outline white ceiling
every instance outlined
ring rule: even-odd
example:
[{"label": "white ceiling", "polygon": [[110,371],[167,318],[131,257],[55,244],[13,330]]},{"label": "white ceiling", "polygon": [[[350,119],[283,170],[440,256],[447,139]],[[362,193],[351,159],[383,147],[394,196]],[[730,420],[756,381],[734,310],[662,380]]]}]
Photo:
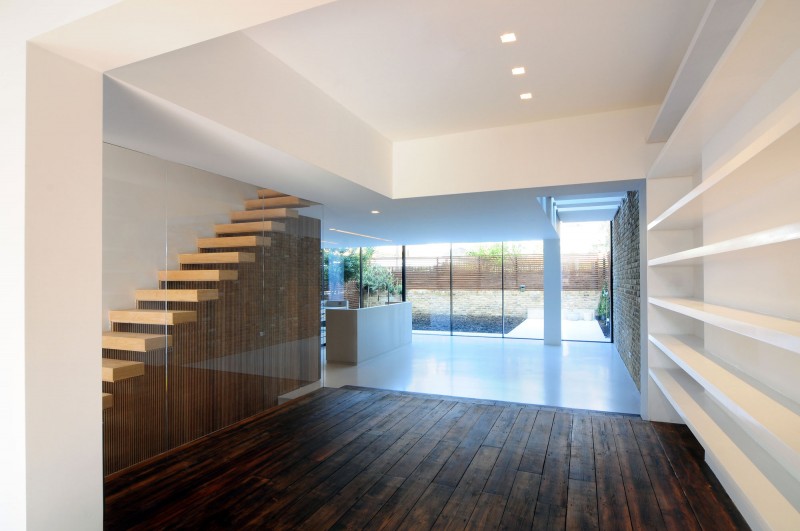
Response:
[{"label": "white ceiling", "polygon": [[[341,0],[259,26],[244,33],[391,140],[402,140],[562,117],[661,104],[705,10],[708,0]],[[513,31],[519,40],[512,44],[500,44],[500,34]],[[528,70],[524,76],[512,77],[510,69],[522,65]],[[533,92],[533,100],[520,101],[519,93]]]},{"label": "white ceiling", "polygon": [[[662,103],[709,0],[603,0],[341,0],[248,30],[247,35],[392,141]],[[393,200],[294,158],[120,80],[105,79],[104,139],[111,143],[323,203],[310,211],[323,220],[323,239],[342,245],[375,245],[378,241],[328,231],[339,228],[390,240],[394,244],[525,240],[554,237],[553,227],[536,202],[536,196],[555,195],[617,194],[640,187],[641,183],[627,182]],[[608,219],[613,208],[602,202],[562,212],[562,220]],[[517,33],[518,43],[501,46],[499,34],[510,31]],[[527,74],[512,78],[510,68],[525,65]],[[520,101],[519,92],[534,92],[532,101]]]}]

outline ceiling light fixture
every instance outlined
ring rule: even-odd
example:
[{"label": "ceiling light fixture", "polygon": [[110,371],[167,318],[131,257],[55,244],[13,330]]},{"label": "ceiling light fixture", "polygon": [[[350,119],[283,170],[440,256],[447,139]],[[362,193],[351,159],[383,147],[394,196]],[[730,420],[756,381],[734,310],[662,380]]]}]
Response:
[{"label": "ceiling light fixture", "polygon": [[511,43],[516,41],[516,35],[513,33],[505,33],[500,36],[501,43]]},{"label": "ceiling light fixture", "polygon": [[512,71],[512,75],[516,76],[525,74],[525,68],[521,66],[520,67],[516,67],[512,68],[511,73]]},{"label": "ceiling light fixture", "polygon": [[371,210],[371,214],[380,214],[380,211],[378,210]]},{"label": "ceiling light fixture", "polygon": [[348,231],[338,229],[334,228],[330,228],[329,231],[334,231],[340,233],[351,235],[372,239],[387,242],[391,242],[392,240],[367,235]]},{"label": "ceiling light fixture", "polygon": [[520,99],[523,100],[528,100],[532,99],[532,93],[529,92],[527,93],[520,94]]}]

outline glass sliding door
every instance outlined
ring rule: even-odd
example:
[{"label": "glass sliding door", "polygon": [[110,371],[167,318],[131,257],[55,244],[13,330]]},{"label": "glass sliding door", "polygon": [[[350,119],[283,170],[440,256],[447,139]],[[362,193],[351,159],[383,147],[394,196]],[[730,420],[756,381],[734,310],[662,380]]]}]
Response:
[{"label": "glass sliding door", "polygon": [[610,222],[582,222],[580,223],[562,223],[561,233],[562,283],[562,339],[567,340],[610,342],[611,317],[610,282]]},{"label": "glass sliding door", "polygon": [[435,244],[431,245],[414,245],[406,246],[406,299],[412,303],[412,327],[413,331],[451,333],[451,325],[450,316],[451,312],[450,267],[450,244]]},{"label": "glass sliding door", "polygon": [[452,333],[483,335],[503,335],[503,320],[502,263],[503,259],[502,244],[498,242],[489,243],[453,244],[452,253]]},{"label": "glass sliding door", "polygon": [[541,240],[533,241],[503,242],[504,326],[504,333],[506,337],[516,338],[543,339],[544,294],[543,287],[543,245]]}]

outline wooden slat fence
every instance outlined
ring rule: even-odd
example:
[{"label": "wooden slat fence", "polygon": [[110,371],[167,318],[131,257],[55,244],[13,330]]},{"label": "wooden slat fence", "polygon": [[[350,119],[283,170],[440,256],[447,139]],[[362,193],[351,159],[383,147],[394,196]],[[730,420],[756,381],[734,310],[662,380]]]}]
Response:
[{"label": "wooden slat fence", "polygon": [[[524,285],[531,290],[543,290],[543,277],[544,263],[542,255],[517,255],[505,258],[502,269],[499,259],[492,257],[453,257],[452,262],[453,289],[466,290],[494,290],[503,288],[512,289]],[[587,291],[594,290],[598,291],[610,282],[610,257],[606,254],[576,254],[562,256],[562,284],[564,290]],[[450,257],[436,258],[436,264],[414,265],[411,259],[407,264],[407,289],[448,290],[450,283]],[[399,267],[393,272],[399,282],[400,276]]]}]

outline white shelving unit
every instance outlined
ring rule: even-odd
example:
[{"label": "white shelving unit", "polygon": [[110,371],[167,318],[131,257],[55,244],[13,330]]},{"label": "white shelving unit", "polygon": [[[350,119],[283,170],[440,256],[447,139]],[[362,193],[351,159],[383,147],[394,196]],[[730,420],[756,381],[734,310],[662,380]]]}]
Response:
[{"label": "white shelving unit", "polygon": [[660,307],[749,338],[789,350],[796,353],[800,353],[800,322],[706,303],[700,300],[677,298],[649,297],[649,301],[651,305]]},{"label": "white shelving unit", "polygon": [[800,3],[764,0],[721,59],[648,172],[647,279],[648,310],[647,413],[652,420],[685,422],[704,447],[707,461],[748,522],[754,529],[800,529],[800,320],[800,34],[784,25],[778,28],[774,22],[789,17],[800,21]]},{"label": "white shelving unit", "polygon": [[737,430],[732,428],[723,411],[681,370],[651,369],[651,377],[668,398],[672,405],[695,434],[707,453],[706,460],[726,488],[739,509],[747,518],[750,525],[757,529],[800,529],[800,516],[792,502],[786,495],[763,470],[760,461],[737,441]]},{"label": "white shelving unit", "polygon": [[800,416],[796,412],[759,389],[704,349],[702,340],[694,336],[649,335],[649,340],[663,352],[690,378],[699,385],[699,389],[714,399],[722,409],[729,412],[734,421],[768,453],[784,464],[788,472],[800,481]]},{"label": "white shelving unit", "polygon": [[663,265],[680,264],[694,265],[699,263],[705,258],[731,252],[753,249],[764,246],[800,240],[800,222],[790,224],[714,243],[649,260],[647,264],[651,267]]}]

